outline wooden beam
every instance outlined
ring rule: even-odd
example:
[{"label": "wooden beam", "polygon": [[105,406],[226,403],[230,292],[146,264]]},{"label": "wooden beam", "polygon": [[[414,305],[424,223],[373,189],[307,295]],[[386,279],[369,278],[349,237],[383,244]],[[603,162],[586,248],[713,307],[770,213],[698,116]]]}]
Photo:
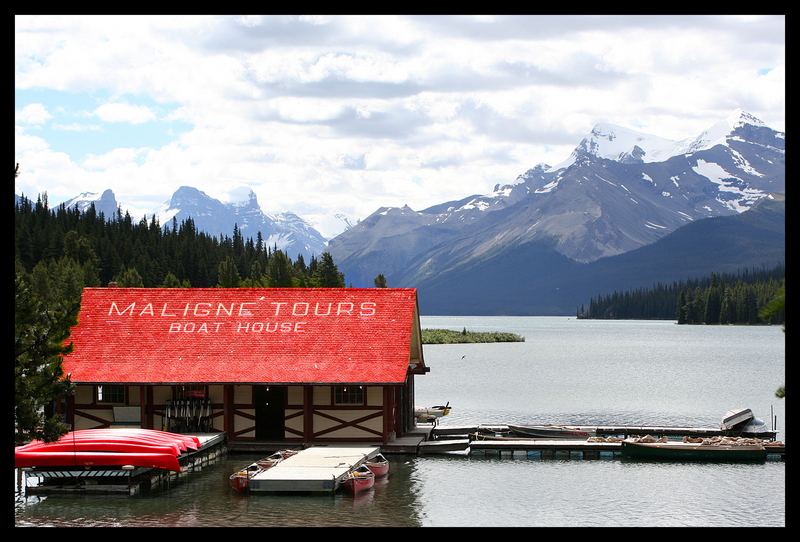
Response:
[{"label": "wooden beam", "polygon": [[145,389],[145,385],[140,385],[139,388],[140,412],[140,428],[150,428],[147,424],[147,398]]},{"label": "wooden beam", "polygon": [[146,386],[147,406],[147,423],[146,427],[149,429],[154,429],[154,409],[153,386],[150,385]]},{"label": "wooden beam", "polygon": [[389,436],[393,424],[391,415],[393,403],[393,386],[383,386],[383,443],[385,444],[389,441]]},{"label": "wooden beam", "polygon": [[224,408],[224,423],[223,425],[224,431],[230,438],[234,438],[234,423],[233,400],[234,390],[232,385],[226,384],[223,391],[224,395],[223,399],[224,403],[223,410]]},{"label": "wooden beam", "polygon": [[304,404],[303,413],[304,411],[303,437],[306,442],[312,442],[314,437],[313,426],[313,386],[309,385],[304,385],[303,389],[304,397]]}]

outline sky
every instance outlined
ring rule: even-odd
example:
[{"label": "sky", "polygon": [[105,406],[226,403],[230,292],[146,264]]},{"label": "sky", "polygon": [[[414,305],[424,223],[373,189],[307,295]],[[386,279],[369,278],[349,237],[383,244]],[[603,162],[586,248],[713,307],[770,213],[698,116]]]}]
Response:
[{"label": "sky", "polygon": [[308,16],[118,16],[15,16],[15,157],[21,168],[14,192],[33,197],[46,191],[51,206],[83,193],[112,189],[118,201],[135,218],[153,214],[181,186],[193,186],[222,201],[235,201],[252,189],[265,213],[296,212],[329,239],[345,229],[341,215],[356,223],[383,206],[409,206],[415,210],[476,194],[490,194],[495,184],[508,184],[536,164],[562,162],[599,121],[677,140],[695,136],[739,107],[776,129],[785,132],[785,16],[556,16],[552,15],[510,16]]}]

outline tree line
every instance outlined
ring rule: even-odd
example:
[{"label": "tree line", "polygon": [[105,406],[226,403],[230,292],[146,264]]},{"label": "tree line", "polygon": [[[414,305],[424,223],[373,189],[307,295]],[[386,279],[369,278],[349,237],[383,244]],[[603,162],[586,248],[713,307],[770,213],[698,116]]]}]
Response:
[{"label": "tree line", "polygon": [[276,246],[266,246],[260,231],[255,238],[244,238],[236,225],[232,236],[214,236],[197,230],[191,218],[162,227],[154,216],[136,221],[118,209],[115,217],[106,217],[92,205],[85,211],[60,205],[51,210],[45,193],[34,202],[24,197],[15,203],[15,442],[22,443],[35,439],[56,440],[68,430],[53,406],[72,393],[72,385],[63,374],[60,358],[71,350],[65,344],[71,328],[76,322],[83,288],[113,284],[124,287],[345,287],[345,280],[329,253],[313,256],[307,264],[301,254],[294,261]]},{"label": "tree line", "polygon": [[610,294],[593,297],[587,309],[584,305],[577,309],[577,317],[591,319],[652,319],[677,320],[677,324],[782,324],[785,320],[785,312],[782,306],[778,311],[765,311],[778,296],[782,297],[785,279],[785,265],[779,265],[771,269],[749,269],[732,274],[722,274],[712,273],[710,277],[675,282],[668,284],[658,283],[652,287],[623,291],[615,291]]}]

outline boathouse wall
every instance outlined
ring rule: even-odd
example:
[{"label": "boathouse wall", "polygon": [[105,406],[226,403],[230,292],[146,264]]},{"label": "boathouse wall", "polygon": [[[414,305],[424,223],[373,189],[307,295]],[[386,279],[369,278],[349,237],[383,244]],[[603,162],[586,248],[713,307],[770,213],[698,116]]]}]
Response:
[{"label": "boathouse wall", "polygon": [[[362,405],[335,405],[333,385],[286,385],[283,426],[283,439],[290,442],[384,441],[407,430],[402,424],[404,407],[402,401],[403,393],[400,386],[378,386],[356,385],[364,390]],[[195,388],[202,385],[125,385],[123,401],[105,404],[98,401],[98,385],[76,385],[71,414],[74,429],[88,429],[109,427],[121,424],[114,417],[114,407],[139,407],[139,424],[128,422],[123,425],[155,429],[167,429],[165,414],[167,403],[183,397],[182,388]],[[214,431],[227,432],[230,441],[257,441],[256,431],[257,411],[254,396],[254,385],[230,385],[232,400],[230,406],[225,403],[225,384],[205,385],[205,394],[210,399],[212,427]],[[226,419],[232,420],[232,427],[226,427]]]},{"label": "boathouse wall", "polygon": [[[124,424],[156,429],[167,429],[167,403],[191,396],[210,399],[212,430],[225,432],[231,441],[285,440],[295,442],[384,441],[413,428],[413,380],[415,374],[425,374],[416,290],[410,289],[234,289],[88,288],[84,290],[77,327],[72,328],[73,351],[65,357],[64,369],[76,386],[76,393],[67,406],[66,417],[75,429],[106,427],[120,424],[114,413],[125,413]],[[102,401],[97,396],[99,386],[109,386]],[[311,307],[336,307],[336,312],[315,309]],[[281,318],[280,332],[270,323]]]}]

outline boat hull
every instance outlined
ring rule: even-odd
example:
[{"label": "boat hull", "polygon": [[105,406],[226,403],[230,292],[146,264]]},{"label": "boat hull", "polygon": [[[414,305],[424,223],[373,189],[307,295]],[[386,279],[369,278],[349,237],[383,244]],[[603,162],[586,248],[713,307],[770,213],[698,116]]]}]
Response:
[{"label": "boat hull", "polygon": [[748,446],[700,445],[680,443],[640,443],[622,442],[621,456],[628,458],[653,460],[704,461],[737,462],[762,462],[766,460],[766,449],[762,446]]},{"label": "boat hull", "polygon": [[530,438],[557,438],[580,439],[588,438],[597,434],[593,431],[588,431],[576,427],[562,426],[522,426],[508,425],[509,429],[514,434]]},{"label": "boat hull", "polygon": [[229,483],[231,488],[238,493],[247,493],[249,486],[249,476],[247,472],[238,472],[231,475],[229,479]]},{"label": "boat hull", "polygon": [[376,478],[381,477],[388,475],[389,469],[389,463],[386,461],[382,462],[367,462],[366,465],[375,476]]},{"label": "boat hull", "polygon": [[346,479],[343,483],[344,490],[352,494],[357,494],[370,489],[374,486],[375,478],[374,474],[371,476],[353,476]]},{"label": "boat hull", "polygon": [[131,466],[180,471],[179,457],[188,450],[200,448],[200,442],[197,437],[175,434],[156,430],[136,429],[90,429],[70,432],[51,444],[36,440],[15,449],[15,466],[19,468],[44,467],[68,467]]},{"label": "boat hull", "polygon": [[129,453],[107,452],[65,451],[15,451],[15,467],[19,468],[42,467],[72,467],[76,466],[91,467],[100,467],[132,465],[140,467],[165,469],[179,472],[181,469],[177,456],[165,453]]}]

